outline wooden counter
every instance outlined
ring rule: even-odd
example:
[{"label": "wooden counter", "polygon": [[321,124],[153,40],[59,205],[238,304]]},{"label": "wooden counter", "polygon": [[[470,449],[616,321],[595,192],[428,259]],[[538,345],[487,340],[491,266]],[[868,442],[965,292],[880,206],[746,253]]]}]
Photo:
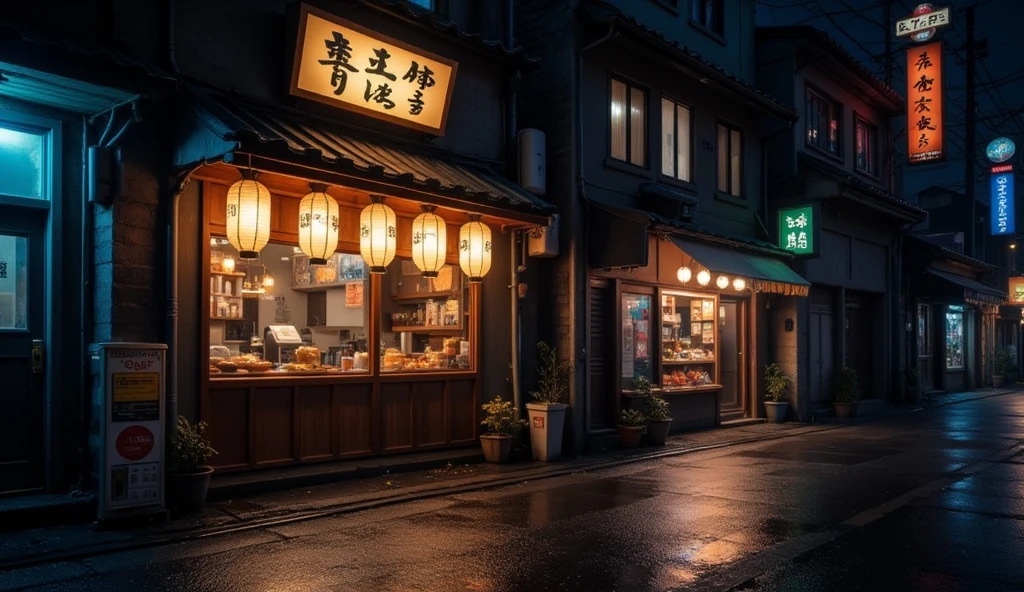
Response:
[{"label": "wooden counter", "polygon": [[209,377],[202,415],[209,424],[208,435],[219,454],[211,458],[211,465],[223,472],[397,453],[470,444],[477,439],[477,414],[480,383],[478,374],[471,372],[436,372],[432,373],[399,373],[378,375],[353,373],[312,376],[264,375],[224,377],[213,375]]}]

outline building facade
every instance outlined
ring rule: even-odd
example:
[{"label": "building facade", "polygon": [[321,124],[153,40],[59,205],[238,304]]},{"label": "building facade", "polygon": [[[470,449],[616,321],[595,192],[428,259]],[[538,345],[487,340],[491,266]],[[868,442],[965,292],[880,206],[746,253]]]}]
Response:
[{"label": "building facade", "polygon": [[90,404],[92,377],[86,348],[101,341],[167,343],[166,416],[206,421],[217,454],[210,462],[224,472],[469,445],[477,441],[480,403],[496,396],[520,400],[517,344],[521,327],[536,332],[518,310],[535,270],[524,261],[525,233],[549,224],[555,209],[514,182],[515,80],[538,62],[500,40],[507,37],[510,3],[355,1],[340,2],[195,2],[78,4],[66,12],[40,2],[8,11],[3,41],[18,61],[2,65],[4,164],[25,172],[0,189],[2,217],[14,225],[0,229],[0,258],[14,282],[0,283],[0,324],[16,329],[0,337],[15,380],[5,433],[0,493],[88,489],[96,478],[89,438],[104,413]]},{"label": "building facade", "polygon": [[845,367],[856,372],[862,398],[894,399],[902,395],[904,350],[907,336],[900,302],[902,238],[905,228],[924,219],[927,213],[891,193],[891,120],[902,112],[903,98],[874,77],[826,35],[810,27],[766,27],[757,30],[758,78],[763,89],[795,105],[802,119],[789,129],[769,130],[767,168],[769,202],[781,231],[782,221],[806,210],[813,219],[809,248],[786,244],[802,256],[798,268],[812,284],[809,299],[799,302],[794,313],[799,320],[797,359],[786,360],[788,369],[797,375],[794,404],[797,418],[807,421],[813,413],[830,407],[832,378]]},{"label": "building facade", "polygon": [[[637,403],[632,392],[639,377],[661,387],[675,414],[674,429],[717,425],[725,421],[763,416],[760,380],[771,349],[785,341],[767,311],[807,296],[808,283],[786,265],[793,255],[775,246],[764,222],[761,129],[770,122],[783,126],[798,119],[792,109],[755,89],[754,2],[739,2],[739,9],[724,11],[721,3],[564,1],[520,3],[516,39],[543,61],[540,69],[524,83],[522,125],[544,129],[548,136],[549,192],[562,217],[562,256],[548,265],[555,306],[539,313],[563,357],[574,361],[571,443],[578,448],[603,446],[615,429],[620,410]],[[572,73],[568,84],[558,87],[556,73]]]}]

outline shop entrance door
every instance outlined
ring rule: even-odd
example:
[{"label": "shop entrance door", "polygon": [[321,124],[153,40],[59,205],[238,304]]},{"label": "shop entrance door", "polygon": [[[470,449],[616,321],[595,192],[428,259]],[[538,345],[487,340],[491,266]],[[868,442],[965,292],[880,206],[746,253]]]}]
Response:
[{"label": "shop entrance door", "polygon": [[868,298],[862,295],[847,291],[845,303],[845,338],[846,354],[845,365],[856,372],[861,390],[860,395],[866,398],[876,397],[873,372],[872,347],[873,324],[874,320]]},{"label": "shop entrance door", "polygon": [[0,206],[0,375],[4,384],[0,390],[0,462],[0,493],[23,492],[42,488],[44,484],[43,449],[45,430],[43,413],[45,396],[44,371],[45,357],[43,347],[45,315],[44,272],[46,268],[44,243],[46,212],[8,211]]},{"label": "shop entrance door", "polygon": [[918,361],[917,368],[920,381],[925,392],[936,390],[935,377],[934,344],[931,330],[932,316],[932,310],[930,305],[920,304],[917,308],[917,339]]},{"label": "shop entrance door", "polygon": [[815,403],[826,403],[830,398],[829,390],[833,374],[834,360],[833,321],[833,312],[831,306],[816,304],[812,304],[810,312],[809,335],[810,377],[810,402]]},{"label": "shop entrance door", "polygon": [[743,401],[740,386],[740,376],[739,372],[742,356],[739,327],[739,303],[735,301],[720,300],[719,321],[720,328],[719,335],[720,342],[719,347],[720,378],[722,386],[720,398],[720,411],[722,420],[727,420],[742,417],[744,412]]}]

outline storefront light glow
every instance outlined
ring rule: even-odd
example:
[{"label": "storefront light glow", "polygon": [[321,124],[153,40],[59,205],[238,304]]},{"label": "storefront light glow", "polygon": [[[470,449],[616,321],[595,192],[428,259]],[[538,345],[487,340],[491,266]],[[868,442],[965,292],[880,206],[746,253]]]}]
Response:
[{"label": "storefront light glow", "polygon": [[729,278],[723,275],[719,275],[716,281],[716,284],[719,289],[726,289],[729,285]]},{"label": "storefront light glow", "polygon": [[225,257],[222,261],[221,265],[224,272],[229,273],[233,273],[235,269],[235,260],[231,257]]},{"label": "storefront light glow", "polygon": [[265,247],[269,240],[270,232],[271,200],[270,191],[255,179],[254,173],[245,170],[243,179],[234,183],[228,190],[226,209],[226,230],[228,242],[239,251],[239,258],[245,260],[257,259],[260,251]]},{"label": "storefront light glow", "polygon": [[377,195],[371,195],[372,203],[361,211],[360,220],[360,252],[369,269],[371,274],[381,274],[386,273],[386,269],[395,257],[397,236],[396,214],[393,209],[383,203],[383,196]]},{"label": "storefront light glow", "polygon": [[711,274],[706,270],[701,270],[697,275],[697,279],[698,283],[702,286],[708,286],[711,280]]},{"label": "storefront light glow", "polygon": [[263,287],[266,288],[270,288],[274,286],[274,281],[273,277],[268,274],[264,276],[263,283]]},{"label": "storefront light glow", "polygon": [[467,277],[469,282],[474,283],[481,282],[483,277],[487,274],[491,266],[492,249],[491,230],[481,222],[481,216],[477,214],[469,214],[470,221],[463,225],[460,230],[459,248],[460,254],[460,267]]},{"label": "storefront light glow", "polygon": [[436,278],[440,269],[445,265],[447,246],[446,223],[441,217],[436,214],[434,206],[423,205],[421,214],[416,217],[412,224],[412,256],[414,263],[425,278]]},{"label": "storefront light glow", "polygon": [[677,279],[682,283],[688,283],[692,278],[692,272],[687,266],[681,266],[677,271]]},{"label": "storefront light glow", "polygon": [[312,182],[310,193],[303,197],[299,206],[298,239],[300,248],[304,254],[308,256],[310,265],[325,265],[337,248],[339,236],[340,218],[339,206],[336,200],[326,193],[327,185]]},{"label": "storefront light glow", "polygon": [[733,281],[733,286],[736,291],[743,291],[746,286],[744,278],[735,278]]}]

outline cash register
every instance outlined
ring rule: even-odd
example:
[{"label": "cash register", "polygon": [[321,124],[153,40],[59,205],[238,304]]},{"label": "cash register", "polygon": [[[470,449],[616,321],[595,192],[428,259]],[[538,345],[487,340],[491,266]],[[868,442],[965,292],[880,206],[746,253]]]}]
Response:
[{"label": "cash register", "polygon": [[305,344],[298,330],[293,325],[269,325],[265,332],[264,340],[265,360],[280,364],[291,363],[295,361],[295,350]]}]

